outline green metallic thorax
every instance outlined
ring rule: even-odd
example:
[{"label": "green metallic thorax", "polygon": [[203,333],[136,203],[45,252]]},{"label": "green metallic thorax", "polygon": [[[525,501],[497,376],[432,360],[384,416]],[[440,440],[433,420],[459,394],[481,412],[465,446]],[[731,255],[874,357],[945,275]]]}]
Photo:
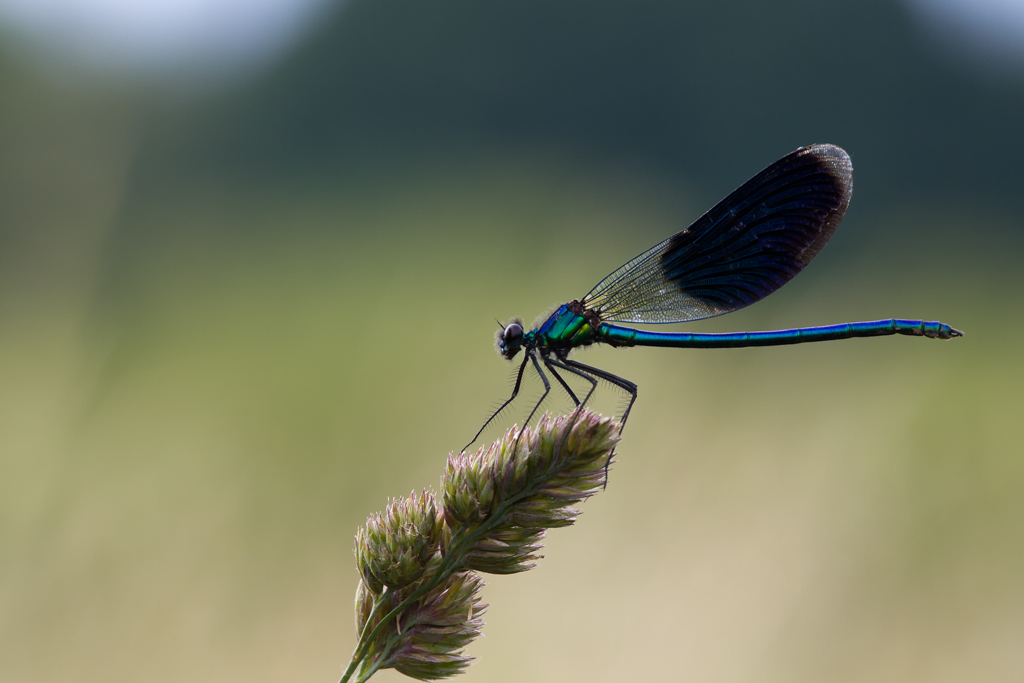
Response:
[{"label": "green metallic thorax", "polygon": [[560,307],[539,327],[525,335],[524,340],[525,345],[534,345],[541,351],[553,352],[564,358],[568,351],[574,348],[591,344],[598,340],[598,335],[580,304],[574,301]]}]

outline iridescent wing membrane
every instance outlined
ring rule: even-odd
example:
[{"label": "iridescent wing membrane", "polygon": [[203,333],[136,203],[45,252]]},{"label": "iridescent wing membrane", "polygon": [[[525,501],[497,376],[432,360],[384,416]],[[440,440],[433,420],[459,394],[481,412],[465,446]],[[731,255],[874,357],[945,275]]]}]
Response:
[{"label": "iridescent wing membrane", "polygon": [[760,300],[780,288],[805,267],[831,237],[849,205],[852,188],[852,166],[846,151],[831,145],[815,145],[794,151],[757,174],[684,230],[663,241],[611,273],[588,293],[582,303],[607,322],[666,323],[698,320],[731,312]]}]

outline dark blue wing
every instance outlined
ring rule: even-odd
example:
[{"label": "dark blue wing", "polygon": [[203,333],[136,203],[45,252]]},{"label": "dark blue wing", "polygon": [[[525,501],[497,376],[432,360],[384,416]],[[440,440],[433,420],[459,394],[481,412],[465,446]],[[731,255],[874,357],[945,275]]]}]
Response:
[{"label": "dark blue wing", "polygon": [[589,292],[581,303],[599,313],[602,320],[611,322],[664,323],[696,320],[731,312],[760,300],[780,288],[808,264],[835,231],[849,204],[852,188],[852,165],[845,151],[833,145],[816,145],[796,150],[761,171],[683,231],[658,244],[610,274]]}]

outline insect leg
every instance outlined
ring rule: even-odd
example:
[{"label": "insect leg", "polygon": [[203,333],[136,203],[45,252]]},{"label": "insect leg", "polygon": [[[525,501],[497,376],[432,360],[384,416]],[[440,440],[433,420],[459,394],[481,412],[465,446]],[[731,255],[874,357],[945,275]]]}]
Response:
[{"label": "insect leg", "polygon": [[[556,370],[550,359],[544,357],[543,360],[548,370],[560,384],[570,397],[576,406],[580,406],[581,403],[573,391]],[[578,374],[574,370],[572,374]]]},{"label": "insect leg", "polygon": [[551,389],[550,384],[545,374],[538,363],[534,350],[528,351],[528,353],[538,374],[544,385],[544,391],[541,397],[530,413],[524,423],[524,428],[530,423],[537,410],[546,398]]},{"label": "insect leg", "polygon": [[462,448],[460,452],[467,450],[479,437],[486,428],[504,409],[514,401],[520,389],[525,369],[529,359],[525,357],[518,371],[515,384],[510,398],[505,401],[485,422],[467,445]]},{"label": "insect leg", "polygon": [[[603,379],[624,390],[631,396],[626,409],[620,421],[619,432],[621,434],[630,411],[637,398],[638,388],[635,383],[608,372],[573,360],[565,359],[564,364],[575,369],[580,373],[585,373],[594,384],[596,390],[596,381],[590,375]],[[609,455],[605,465],[605,487],[607,484],[607,472],[614,455],[614,451]],[[594,390],[588,393],[587,400]]]},{"label": "insect leg", "polygon": [[637,398],[638,391],[638,387],[635,383],[603,370],[572,360],[566,359],[563,363],[583,372],[605,380],[627,392],[630,396],[629,403],[620,420],[620,434],[623,429],[631,409]]},{"label": "insect leg", "polygon": [[[551,372],[555,373],[555,367],[559,367],[590,382],[591,386],[582,403],[577,402],[577,406],[558,446],[559,452],[564,445],[566,439],[580,413],[596,390],[598,382],[594,378],[582,371],[555,359],[546,358],[545,363]],[[611,454],[605,466],[605,475],[607,480],[607,469],[610,463]]]},{"label": "insect leg", "polygon": [[513,453],[516,453],[519,441],[525,429],[530,423],[537,410],[544,401],[549,393],[551,388],[550,383],[537,360],[534,350],[530,349],[527,353],[544,385],[544,391],[541,397],[524,422],[520,430],[513,447]]}]

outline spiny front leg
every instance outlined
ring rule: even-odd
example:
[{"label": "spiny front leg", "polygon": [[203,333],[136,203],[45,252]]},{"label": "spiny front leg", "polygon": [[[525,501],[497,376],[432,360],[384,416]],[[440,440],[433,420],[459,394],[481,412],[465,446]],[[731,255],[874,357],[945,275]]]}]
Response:
[{"label": "spiny front leg", "polygon": [[529,354],[524,359],[518,370],[515,384],[511,396],[488,418],[468,444],[462,448],[460,452],[464,452],[476,441],[491,422],[508,406],[515,400],[520,389],[525,369],[528,362]]},{"label": "spiny front leg", "polygon": [[570,359],[565,359],[564,364],[572,367],[579,371],[605,380],[627,392],[631,397],[620,421],[620,434],[621,434],[631,409],[637,399],[638,391],[638,386],[634,383],[626,379],[592,366],[587,365]]}]

